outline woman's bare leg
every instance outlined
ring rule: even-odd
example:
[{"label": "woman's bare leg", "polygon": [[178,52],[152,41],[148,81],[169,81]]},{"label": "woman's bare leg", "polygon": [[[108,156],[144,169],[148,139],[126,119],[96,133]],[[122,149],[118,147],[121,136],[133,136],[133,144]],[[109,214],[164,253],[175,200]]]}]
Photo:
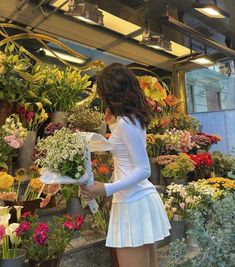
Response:
[{"label": "woman's bare leg", "polygon": [[119,267],[150,267],[150,245],[144,245],[144,246],[133,248],[117,248],[117,254],[119,265]]},{"label": "woman's bare leg", "polygon": [[150,267],[157,267],[159,266],[157,260],[157,252],[156,243],[152,244],[150,244],[149,247],[149,253],[150,263]]}]

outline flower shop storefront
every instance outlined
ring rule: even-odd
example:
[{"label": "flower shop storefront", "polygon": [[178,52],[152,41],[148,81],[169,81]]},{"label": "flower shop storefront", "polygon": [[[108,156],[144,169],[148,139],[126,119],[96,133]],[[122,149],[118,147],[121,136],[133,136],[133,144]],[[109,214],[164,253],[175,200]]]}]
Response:
[{"label": "flower shop storefront", "polygon": [[[119,267],[115,250],[106,248],[105,241],[112,199],[108,197],[100,197],[94,201],[85,202],[81,197],[81,184],[91,185],[94,180],[105,183],[112,179],[113,161],[109,140],[110,132],[104,121],[104,105],[97,95],[95,80],[96,74],[111,62],[119,62],[128,66],[137,77],[153,116],[146,135],[147,151],[151,167],[151,175],[149,179],[155,186],[163,202],[171,225],[170,236],[157,242],[158,260],[163,266],[207,266],[211,267],[234,266],[235,168],[235,158],[220,151],[214,151],[213,147],[223,141],[219,135],[202,131],[199,120],[187,114],[186,94],[183,71],[172,66],[176,55],[157,51],[137,44],[140,28],[133,28],[135,43],[125,38],[125,47],[114,49],[119,36],[112,33],[105,35],[107,29],[101,30],[96,26],[92,26],[88,29],[92,36],[84,34],[87,25],[80,22],[81,37],[70,34],[71,28],[65,28],[70,19],[65,19],[65,25],[61,25],[63,32],[57,34],[54,22],[57,15],[60,20],[60,12],[68,11],[55,1],[37,4],[29,0],[36,13],[41,9],[52,10],[52,5],[59,14],[48,13],[48,18],[32,25],[22,16],[12,15],[17,24],[0,23],[0,204],[0,266],[9,267],[41,267],[86,266]],[[91,42],[96,34],[104,38],[97,38],[97,47],[100,51],[94,49]],[[52,27],[47,29],[50,34],[45,34],[45,24],[53,16]],[[25,14],[23,1],[18,7],[19,14]],[[104,43],[109,38],[109,52],[103,52],[108,45]],[[7,17],[8,6],[0,11]],[[75,40],[80,41],[84,46],[74,45]],[[72,63],[71,58],[78,58],[80,62]],[[63,57],[65,53],[71,56],[70,60]],[[187,70],[196,66],[190,64]],[[40,47],[34,43],[40,42]],[[108,27],[105,21],[104,28]]]}]

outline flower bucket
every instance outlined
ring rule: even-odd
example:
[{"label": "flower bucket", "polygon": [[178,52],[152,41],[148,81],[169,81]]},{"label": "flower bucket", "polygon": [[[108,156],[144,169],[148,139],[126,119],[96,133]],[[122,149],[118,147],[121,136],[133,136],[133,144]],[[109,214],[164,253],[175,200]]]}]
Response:
[{"label": "flower bucket", "polygon": [[59,257],[54,259],[42,260],[41,262],[36,260],[29,259],[29,266],[32,267],[59,267],[61,259],[61,257]]},{"label": "flower bucket", "polygon": [[4,259],[0,258],[0,266],[3,267],[23,267],[24,265],[25,258],[26,252],[25,250],[21,249],[17,249],[17,256],[15,258],[9,259]]},{"label": "flower bucket", "polygon": [[67,126],[68,120],[68,112],[56,111],[58,112],[55,112],[51,113],[51,122],[57,122],[62,123],[66,126]]},{"label": "flower bucket", "polygon": [[[4,201],[4,205],[7,206],[14,207],[12,206],[23,206],[21,213],[22,214],[26,212],[31,212],[29,213],[34,214],[37,208],[41,207],[40,206],[41,199],[33,199],[35,200],[17,201]],[[10,212],[11,214],[10,223],[15,223],[17,222],[16,211],[14,208],[12,208]]]},{"label": "flower bucket", "polygon": [[161,171],[160,166],[161,165],[157,164],[155,158],[153,157],[154,158],[149,158],[150,162],[151,170],[151,177],[150,175],[149,180],[152,184],[156,185],[160,185],[161,181],[160,176]]},{"label": "flower bucket", "polygon": [[18,158],[17,162],[18,168],[22,168],[27,169],[29,168],[32,162],[32,155],[34,147],[36,143],[36,132],[34,131],[29,131],[23,145],[18,151]]},{"label": "flower bucket", "polygon": [[66,206],[66,213],[72,215],[83,215],[83,209],[79,198],[77,197],[72,197],[67,201]]},{"label": "flower bucket", "polygon": [[186,222],[185,220],[181,220],[177,221],[178,220],[174,220],[170,221],[171,226],[170,233],[170,242],[172,242],[178,239],[181,240],[183,237],[185,233],[185,228]]},{"label": "flower bucket", "polygon": [[14,104],[16,103],[10,103],[6,101],[2,100],[0,100],[0,126],[4,125],[6,118],[10,116],[13,112],[14,113],[16,105]]}]

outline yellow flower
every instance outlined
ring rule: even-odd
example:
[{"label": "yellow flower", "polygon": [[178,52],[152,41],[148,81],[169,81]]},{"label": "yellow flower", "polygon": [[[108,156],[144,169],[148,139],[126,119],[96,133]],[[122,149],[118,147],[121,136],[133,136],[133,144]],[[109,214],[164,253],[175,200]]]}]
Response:
[{"label": "yellow flower", "polygon": [[10,175],[5,172],[0,172],[0,189],[8,189],[12,186],[14,182],[14,178]]},{"label": "yellow flower", "polygon": [[39,178],[33,178],[35,179],[31,179],[29,183],[30,186],[34,191],[39,192],[41,189],[43,185],[43,184],[40,180]]}]

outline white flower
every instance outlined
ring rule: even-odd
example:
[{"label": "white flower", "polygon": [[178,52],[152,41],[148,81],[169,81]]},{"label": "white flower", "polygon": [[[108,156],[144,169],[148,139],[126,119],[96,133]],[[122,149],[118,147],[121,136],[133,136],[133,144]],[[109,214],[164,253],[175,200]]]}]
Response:
[{"label": "white flower", "polygon": [[21,211],[23,207],[24,206],[14,206],[15,210],[16,208],[17,216],[17,221],[19,221],[21,216]]},{"label": "white flower", "polygon": [[9,213],[8,210],[9,206],[0,206],[0,216],[4,215],[8,213]]},{"label": "white flower", "polygon": [[17,223],[13,223],[9,225],[6,229],[6,233],[10,238],[12,244],[16,244],[18,243],[18,239],[16,235],[16,230],[19,226],[19,224]]},{"label": "white flower", "polygon": [[9,221],[11,217],[11,216],[8,212],[8,214],[1,215],[0,218],[0,224],[4,226],[5,228],[8,227]]}]

